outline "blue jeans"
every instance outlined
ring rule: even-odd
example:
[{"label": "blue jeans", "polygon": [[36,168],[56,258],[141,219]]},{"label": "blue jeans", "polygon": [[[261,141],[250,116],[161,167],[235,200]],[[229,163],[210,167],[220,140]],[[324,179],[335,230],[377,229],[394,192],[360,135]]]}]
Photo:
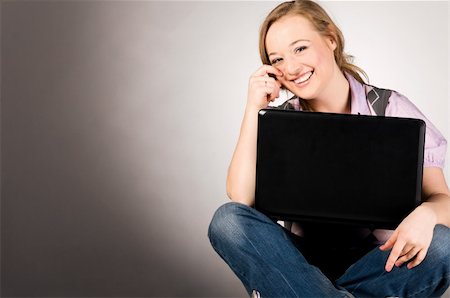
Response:
[{"label": "blue jeans", "polygon": [[[450,285],[450,229],[442,225],[436,225],[434,232],[433,239],[425,259],[421,264],[409,270],[406,266],[396,267],[389,273],[383,269],[389,253],[362,243],[363,250],[355,251],[356,260],[347,257],[342,258],[352,262],[339,278],[329,277],[333,274],[324,275],[321,266],[339,264],[343,250],[336,250],[334,243],[321,242],[316,251],[314,246],[305,246],[301,237],[296,236],[257,210],[242,204],[231,202],[220,207],[216,212],[209,227],[208,236],[213,247],[243,283],[249,294],[255,289],[264,297],[386,297],[390,296],[407,297],[432,297],[442,295]],[[347,246],[351,256],[353,246]],[[338,246],[345,246],[342,241]]]}]

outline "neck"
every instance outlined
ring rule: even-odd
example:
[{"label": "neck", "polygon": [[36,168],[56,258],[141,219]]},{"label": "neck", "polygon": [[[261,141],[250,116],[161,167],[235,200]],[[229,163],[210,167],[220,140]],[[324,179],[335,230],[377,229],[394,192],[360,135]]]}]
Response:
[{"label": "neck", "polygon": [[322,112],[337,113],[342,113],[349,114],[351,111],[351,102],[350,89],[349,84],[343,73],[337,68],[336,74],[332,79],[330,83],[321,95],[321,97],[310,101],[310,104],[314,111]]}]

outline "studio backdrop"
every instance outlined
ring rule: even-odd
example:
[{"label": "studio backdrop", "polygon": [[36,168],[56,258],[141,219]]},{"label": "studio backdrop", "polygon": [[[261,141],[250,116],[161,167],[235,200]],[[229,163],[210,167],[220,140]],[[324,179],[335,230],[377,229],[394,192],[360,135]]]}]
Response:
[{"label": "studio backdrop", "polygon": [[[226,173],[237,138],[246,100],[248,78],[260,65],[258,54],[258,29],[266,14],[280,2],[233,2],[74,1],[1,1],[1,297],[147,297],[160,296],[183,297],[246,297],[244,287],[209,245],[207,229],[214,211],[227,200],[225,186]],[[321,2],[344,32],[347,51],[355,57],[355,63],[367,71],[372,85],[397,90],[411,99],[440,130],[449,138],[448,51],[448,2],[344,2]]]}]

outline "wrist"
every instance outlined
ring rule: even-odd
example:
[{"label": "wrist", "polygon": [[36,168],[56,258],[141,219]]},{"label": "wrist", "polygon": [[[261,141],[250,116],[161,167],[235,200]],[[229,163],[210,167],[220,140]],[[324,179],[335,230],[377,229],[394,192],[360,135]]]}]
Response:
[{"label": "wrist", "polygon": [[426,213],[429,220],[435,225],[438,223],[438,216],[436,212],[432,202],[424,202],[416,208],[423,212],[425,212]]},{"label": "wrist", "polygon": [[260,107],[251,105],[247,105],[245,109],[245,114],[253,115],[257,115],[261,109],[265,108],[264,107]]}]

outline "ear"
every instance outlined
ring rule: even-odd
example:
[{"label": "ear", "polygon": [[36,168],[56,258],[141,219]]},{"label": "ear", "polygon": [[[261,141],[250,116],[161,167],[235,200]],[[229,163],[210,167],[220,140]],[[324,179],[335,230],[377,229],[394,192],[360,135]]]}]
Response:
[{"label": "ear", "polygon": [[337,44],[335,40],[334,36],[331,36],[326,39],[326,40],[329,47],[333,52],[337,47]]}]

